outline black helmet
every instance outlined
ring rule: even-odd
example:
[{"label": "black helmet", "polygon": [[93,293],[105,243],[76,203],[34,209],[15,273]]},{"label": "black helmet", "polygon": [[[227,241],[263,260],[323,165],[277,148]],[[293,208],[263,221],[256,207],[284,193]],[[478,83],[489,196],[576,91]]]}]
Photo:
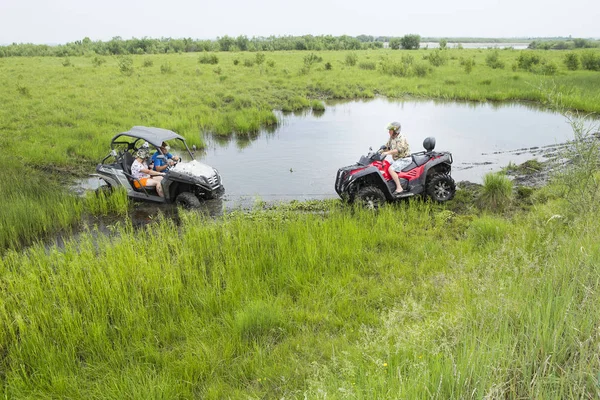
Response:
[{"label": "black helmet", "polygon": [[401,129],[401,124],[398,122],[391,122],[387,127],[388,131],[391,130],[392,130],[397,134],[399,134]]}]

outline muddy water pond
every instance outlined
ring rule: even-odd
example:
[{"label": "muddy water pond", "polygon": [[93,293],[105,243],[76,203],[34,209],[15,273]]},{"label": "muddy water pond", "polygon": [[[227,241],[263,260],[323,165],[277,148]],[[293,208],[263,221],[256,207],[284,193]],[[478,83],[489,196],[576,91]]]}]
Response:
[{"label": "muddy water pond", "polygon": [[202,161],[217,168],[223,177],[226,190],[225,202],[231,204],[243,204],[258,198],[267,201],[321,199],[335,197],[334,182],[337,169],[355,162],[372,147],[377,148],[388,139],[387,124],[392,121],[402,122],[402,132],[407,138],[413,152],[422,151],[422,141],[430,135],[436,138],[436,149],[453,152],[454,161],[452,174],[456,181],[469,181],[479,183],[487,172],[499,170],[511,162],[518,164],[533,158],[543,161],[555,145],[563,143],[573,138],[571,127],[562,115],[527,104],[464,103],[431,101],[395,101],[379,98],[374,100],[327,104],[324,113],[304,113],[280,115],[281,124],[274,132],[263,132],[252,138],[234,137],[227,140],[208,139],[208,148],[197,157]]},{"label": "muddy water pond", "polygon": [[[396,101],[379,98],[372,100],[328,103],[323,113],[306,112],[278,115],[281,123],[276,129],[252,135],[234,135],[225,139],[208,136],[206,150],[196,153],[196,158],[218,169],[223,177],[225,192],[224,198],[204,203],[203,210],[214,216],[226,209],[250,207],[259,199],[270,203],[284,201],[337,198],[334,187],[337,168],[355,163],[370,147],[377,148],[388,139],[387,124],[398,120],[402,125],[402,132],[407,138],[413,152],[422,151],[422,141],[430,135],[436,138],[436,149],[452,152],[454,160],[452,174],[456,181],[480,183],[486,173],[499,170],[511,163],[519,164],[530,159],[542,161],[555,154],[560,145],[573,138],[572,131],[564,116],[528,103],[490,103],[427,101],[414,100]],[[82,182],[83,190],[96,188],[99,181],[95,178]],[[137,205],[152,215],[157,212],[152,207],[165,208],[169,206]]]}]

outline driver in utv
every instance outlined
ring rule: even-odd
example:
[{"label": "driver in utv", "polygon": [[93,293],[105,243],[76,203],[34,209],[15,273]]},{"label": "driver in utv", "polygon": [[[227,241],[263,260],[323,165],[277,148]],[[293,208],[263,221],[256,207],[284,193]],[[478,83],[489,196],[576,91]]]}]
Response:
[{"label": "driver in utv", "polygon": [[393,122],[388,125],[389,139],[381,153],[384,156],[391,155],[394,161],[389,167],[388,171],[396,186],[396,190],[392,193],[395,197],[404,197],[412,195],[412,193],[403,193],[403,189],[400,183],[397,172],[401,171],[408,164],[403,159],[410,155],[409,145],[405,137],[400,134],[401,126],[399,122]]},{"label": "driver in utv", "polygon": [[[160,172],[166,172],[167,168],[173,165],[174,161],[179,162],[180,158],[177,156],[173,156],[169,151],[170,148],[166,142],[162,142],[161,146],[158,149],[152,156],[152,163],[154,166],[154,170]],[[164,157],[158,157],[162,155]]]}]

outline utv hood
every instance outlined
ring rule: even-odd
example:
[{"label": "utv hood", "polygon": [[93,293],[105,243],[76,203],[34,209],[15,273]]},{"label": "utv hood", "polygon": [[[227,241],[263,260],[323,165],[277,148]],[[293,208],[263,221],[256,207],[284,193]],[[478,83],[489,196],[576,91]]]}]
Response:
[{"label": "utv hood", "polygon": [[191,177],[204,177],[209,178],[216,174],[216,171],[211,167],[205,164],[195,160],[184,163],[179,163],[169,171],[175,172],[182,175],[187,175]]}]

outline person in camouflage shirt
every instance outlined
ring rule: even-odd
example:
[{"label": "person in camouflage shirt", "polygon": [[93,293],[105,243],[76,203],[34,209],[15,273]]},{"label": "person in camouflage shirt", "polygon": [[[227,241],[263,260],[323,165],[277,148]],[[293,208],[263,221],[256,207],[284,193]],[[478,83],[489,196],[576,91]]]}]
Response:
[{"label": "person in camouflage shirt", "polygon": [[409,145],[405,137],[400,134],[401,126],[399,122],[393,122],[388,125],[389,139],[385,146],[385,150],[383,150],[381,154],[385,156],[391,155],[394,161],[389,167],[388,171],[396,185],[396,189],[393,194],[397,196],[402,196],[403,189],[399,181],[399,178],[397,172],[401,171],[407,164],[404,158],[410,155]]}]

